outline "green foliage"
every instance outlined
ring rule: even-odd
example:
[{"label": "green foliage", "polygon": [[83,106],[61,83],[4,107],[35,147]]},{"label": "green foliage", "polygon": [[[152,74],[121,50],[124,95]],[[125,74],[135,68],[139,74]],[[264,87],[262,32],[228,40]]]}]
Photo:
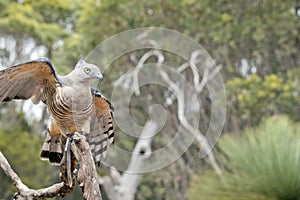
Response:
[{"label": "green foliage", "polygon": [[280,73],[287,69],[298,67],[296,63],[299,63],[297,42],[300,38],[298,32],[300,25],[297,17],[292,11],[294,1],[271,0],[255,2],[247,2],[238,0],[228,1],[215,1],[205,0],[193,1],[168,0],[164,1],[156,0],[153,1],[139,0],[128,1],[106,0],[99,2],[93,0],[89,0],[81,4],[82,9],[79,11],[77,24],[79,36],[81,40],[80,44],[83,49],[88,52],[103,40],[112,35],[129,29],[152,26],[170,28],[189,35],[197,41],[224,65],[226,73],[239,73],[239,69],[242,59],[249,61],[250,68],[255,67],[261,74]]},{"label": "green foliage", "polygon": [[252,75],[247,78],[234,78],[226,83],[227,105],[229,116],[234,115],[239,119],[238,123],[240,128],[256,125],[261,121],[262,117],[266,116],[270,116],[274,114],[287,114],[295,119],[299,119],[299,114],[295,108],[297,108],[300,102],[299,95],[299,78],[290,76],[297,70],[292,70],[285,81],[281,76],[273,74],[266,76],[264,79],[257,75]]},{"label": "green foliage", "polygon": [[32,1],[28,0],[21,3],[13,2],[8,3],[8,2],[0,4],[1,7],[3,7],[2,11],[0,15],[0,31],[6,33],[16,35],[19,37],[26,36],[30,36],[40,43],[51,49],[52,46],[58,39],[66,37],[67,35],[65,28],[68,22],[72,19],[71,15],[72,7],[71,1],[58,0],[49,2],[50,1]]},{"label": "green foliage", "polygon": [[291,199],[299,199],[300,195],[300,178],[299,174],[300,160],[300,126],[291,122],[287,117],[277,116],[267,120],[257,128],[246,130],[242,137],[235,137],[231,135],[227,135],[221,139],[218,145],[221,150],[225,155],[221,160],[224,167],[224,177],[220,179],[213,173],[209,170],[195,178],[191,186],[189,193],[191,200],[198,200],[197,196],[206,199]]},{"label": "green foliage", "polygon": [[293,98],[289,101],[283,102],[283,106],[282,104],[283,110],[284,112],[289,114],[293,120],[294,119],[300,122],[300,86],[300,67],[295,69],[294,69],[287,72],[288,82],[293,91]]},{"label": "green foliage", "polygon": [[[58,170],[56,170],[46,162],[41,161],[39,158],[39,154],[43,142],[42,139],[35,136],[17,128],[10,130],[0,130],[0,150],[4,155],[13,168],[20,177],[25,184],[32,188],[37,188],[45,187],[51,185],[57,177]],[[7,199],[11,198],[15,190],[10,180],[6,176],[2,170],[0,170],[0,194],[1,198]]]}]

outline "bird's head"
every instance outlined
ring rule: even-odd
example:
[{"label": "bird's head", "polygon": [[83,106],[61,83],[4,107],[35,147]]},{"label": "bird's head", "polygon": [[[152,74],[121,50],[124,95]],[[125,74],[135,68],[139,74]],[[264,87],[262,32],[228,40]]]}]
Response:
[{"label": "bird's head", "polygon": [[80,56],[80,58],[75,67],[74,71],[76,72],[76,77],[77,75],[78,80],[84,82],[92,80],[102,80],[103,78],[103,77],[100,71],[99,67],[98,67],[95,65],[88,63],[83,60],[82,56]]}]

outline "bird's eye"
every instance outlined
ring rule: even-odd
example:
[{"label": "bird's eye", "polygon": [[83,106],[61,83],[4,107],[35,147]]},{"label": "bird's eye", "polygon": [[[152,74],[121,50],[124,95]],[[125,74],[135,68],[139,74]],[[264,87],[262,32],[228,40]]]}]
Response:
[{"label": "bird's eye", "polygon": [[89,68],[85,68],[84,71],[86,74],[90,73],[91,69]]}]

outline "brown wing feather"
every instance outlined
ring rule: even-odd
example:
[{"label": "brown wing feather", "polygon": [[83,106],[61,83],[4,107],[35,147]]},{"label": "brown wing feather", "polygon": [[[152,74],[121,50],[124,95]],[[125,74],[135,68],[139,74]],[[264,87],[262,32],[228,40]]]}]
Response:
[{"label": "brown wing feather", "polygon": [[46,91],[54,94],[57,84],[60,84],[55,73],[54,67],[48,59],[43,58],[41,59],[35,60],[20,64],[0,71],[0,103],[10,101],[14,99],[28,99],[32,97],[38,96],[39,101],[41,97],[41,93]]},{"label": "brown wing feather", "polygon": [[107,150],[109,145],[114,142],[113,118],[112,114],[113,108],[111,104],[98,90],[94,89],[92,89],[92,91],[94,98],[95,114],[92,119],[91,122],[91,128],[90,132],[87,136],[90,146],[91,151],[94,155],[95,163],[99,166],[101,161],[106,155]]}]

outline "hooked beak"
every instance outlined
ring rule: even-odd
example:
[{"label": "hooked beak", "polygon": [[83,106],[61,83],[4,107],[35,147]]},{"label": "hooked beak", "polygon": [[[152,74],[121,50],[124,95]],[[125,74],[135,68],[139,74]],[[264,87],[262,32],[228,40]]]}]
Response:
[{"label": "hooked beak", "polygon": [[101,73],[99,72],[94,75],[95,77],[96,78],[100,80],[103,80],[103,77]]}]

